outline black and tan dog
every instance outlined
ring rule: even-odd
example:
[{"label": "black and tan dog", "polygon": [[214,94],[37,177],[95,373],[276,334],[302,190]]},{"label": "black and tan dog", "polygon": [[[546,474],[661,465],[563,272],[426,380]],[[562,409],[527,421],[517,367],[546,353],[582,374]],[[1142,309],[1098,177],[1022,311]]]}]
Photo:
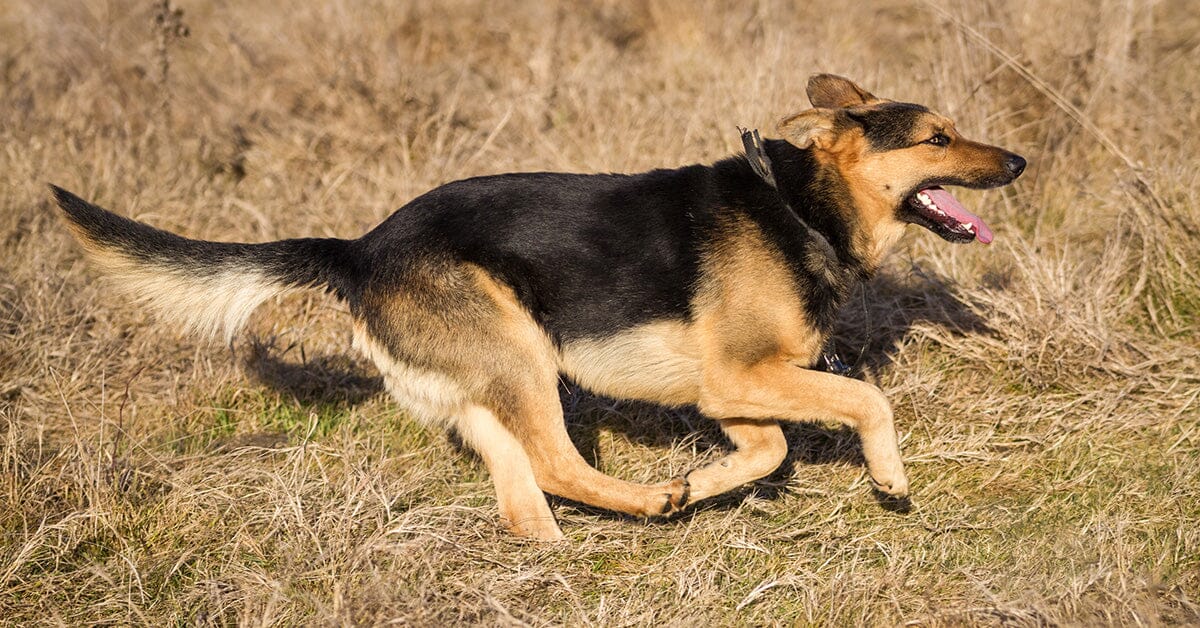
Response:
[{"label": "black and tan dog", "polygon": [[[139,299],[197,331],[233,334],[263,300],[292,289],[325,286],[350,305],[356,344],[378,367],[396,401],[421,419],[453,428],[481,455],[494,480],[501,517],[514,533],[548,539],[562,536],[543,492],[640,517],[669,513],[767,475],[785,459],[786,443],[778,421],[837,420],[857,429],[874,486],[887,495],[905,496],[908,488],[889,404],[879,389],[862,381],[807,369],[818,358],[839,309],[854,284],[869,276],[908,223],[919,224],[951,242],[991,241],[991,231],[940,186],[984,188],[1008,184],[1022,172],[1026,161],[1009,151],[964,139],[950,120],[918,105],[878,99],[844,78],[819,74],[807,85],[812,108],[781,120],[778,139],[717,163],[633,175],[509,174],[452,182],[417,198],[358,240],[299,239],[257,244],[217,243],[186,239],[109,213],[55,187],[54,192],[73,232],[97,261]],[[587,464],[568,438],[557,389],[560,372],[598,394],[670,405],[693,405],[719,424],[736,449],[723,459],[662,484],[640,485],[608,477]]]}]

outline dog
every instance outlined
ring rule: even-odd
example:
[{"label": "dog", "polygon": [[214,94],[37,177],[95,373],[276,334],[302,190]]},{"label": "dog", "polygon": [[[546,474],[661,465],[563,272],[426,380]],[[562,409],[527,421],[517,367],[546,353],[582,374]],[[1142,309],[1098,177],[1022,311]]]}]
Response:
[{"label": "dog", "polygon": [[[305,238],[253,244],[191,240],[118,216],[51,185],[69,228],[94,260],[135,298],[194,332],[231,337],[263,300],[292,290],[323,287],[349,305],[355,346],[374,362],[395,401],[425,423],[451,428],[480,455],[493,479],[501,522],[513,533],[542,540],[563,537],[544,493],[641,518],[668,514],[765,476],[782,464],[788,449],[780,422],[834,419],[858,431],[871,483],[884,495],[903,499],[909,490],[889,403],[877,386],[810,368],[821,355],[839,310],[855,285],[871,275],[908,224],[921,225],[949,242],[992,241],[992,231],[941,186],[989,188],[1010,184],[1027,164],[1018,154],[963,138],[950,120],[923,106],[877,98],[848,79],[823,73],[810,78],[806,92],[813,107],[780,120],[777,140],[746,133],[747,152],[714,163],[633,174],[518,173],[479,177],[446,184],[414,199],[359,239]],[[598,394],[671,406],[692,406],[718,424],[735,448],[722,459],[659,484],[636,484],[605,475],[587,463],[568,437],[558,391],[560,373]]]}]

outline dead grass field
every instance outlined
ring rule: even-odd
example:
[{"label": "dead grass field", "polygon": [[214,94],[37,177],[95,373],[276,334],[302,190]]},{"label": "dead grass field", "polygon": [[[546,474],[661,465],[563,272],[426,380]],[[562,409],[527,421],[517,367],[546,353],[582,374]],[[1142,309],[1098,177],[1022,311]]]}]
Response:
[{"label": "dead grass field", "polygon": [[[0,624],[552,624],[613,626],[655,624],[1151,625],[1200,623],[1200,86],[1200,15],[1189,0],[937,2],[562,2],[250,2],[175,0],[191,36],[159,35],[152,1],[0,1]],[[908,513],[886,508],[871,497],[854,434],[824,425],[790,427],[791,456],[773,477],[666,521],[643,522],[556,502],[567,542],[523,543],[499,529],[488,475],[452,438],[420,428],[386,399],[374,372],[350,352],[348,318],[334,301],[313,293],[269,304],[232,346],[193,341],[110,294],[55,216],[45,184],[53,181],[118,212],[195,237],[257,241],[307,235],[355,237],[414,196],[440,183],[477,174],[519,170],[628,171],[716,160],[738,149],[737,124],[770,130],[776,117],[802,106],[804,80],[816,70],[846,74],[881,95],[930,104],[957,119],[964,132],[1023,153],[1032,167],[1011,189],[961,194],[998,232],[994,245],[953,246],[913,228],[881,274],[846,310],[837,348],[893,399],[915,493]],[[719,434],[695,414],[612,402],[563,388],[577,445],[603,470],[627,479],[657,481],[724,450]]]}]

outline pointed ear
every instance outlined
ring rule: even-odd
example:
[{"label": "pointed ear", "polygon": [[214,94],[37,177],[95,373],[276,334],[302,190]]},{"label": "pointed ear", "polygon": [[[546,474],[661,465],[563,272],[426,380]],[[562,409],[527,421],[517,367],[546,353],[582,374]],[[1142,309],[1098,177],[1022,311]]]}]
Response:
[{"label": "pointed ear", "polygon": [[810,77],[807,86],[807,94],[812,105],[819,108],[843,108],[872,103],[880,100],[848,79],[830,74],[820,74]]},{"label": "pointed ear", "polygon": [[778,132],[786,140],[799,148],[806,148],[813,146],[820,148],[826,147],[832,142],[834,135],[834,111],[827,109],[811,109],[783,118],[777,125]]}]

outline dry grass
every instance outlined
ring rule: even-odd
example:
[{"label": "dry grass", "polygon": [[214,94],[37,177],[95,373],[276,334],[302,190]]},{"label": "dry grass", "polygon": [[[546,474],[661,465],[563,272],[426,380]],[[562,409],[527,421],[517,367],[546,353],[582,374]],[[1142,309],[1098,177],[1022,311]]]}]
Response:
[{"label": "dry grass", "polygon": [[[644,8],[609,2],[245,2],[177,0],[191,37],[155,28],[160,2],[42,0],[0,9],[0,623],[491,624],[1179,624],[1200,622],[1200,281],[1200,168],[1200,20],[1187,0],[909,3],[658,2]],[[192,236],[250,240],[306,235],[356,236],[416,194],[454,178],[510,170],[628,171],[718,159],[738,147],[735,124],[761,127],[801,104],[804,79],[818,69],[852,76],[882,95],[928,103],[958,119],[961,129],[1029,156],[1032,170],[1012,189],[963,195],[998,231],[994,246],[954,247],[914,228],[879,279],[846,312],[839,350],[894,399],[915,493],[911,512],[893,512],[872,500],[853,434],[817,425],[791,428],[792,457],[774,477],[667,522],[642,522],[557,503],[568,543],[538,544],[511,539],[496,526],[491,484],[477,461],[444,436],[419,429],[382,396],[374,372],[347,355],[349,332],[341,307],[319,295],[291,297],[256,314],[253,333],[229,347],[195,343],[108,294],[52,212],[44,184],[54,181],[114,209]],[[579,445],[604,470],[630,479],[661,480],[725,446],[696,416],[565,393]]]}]

